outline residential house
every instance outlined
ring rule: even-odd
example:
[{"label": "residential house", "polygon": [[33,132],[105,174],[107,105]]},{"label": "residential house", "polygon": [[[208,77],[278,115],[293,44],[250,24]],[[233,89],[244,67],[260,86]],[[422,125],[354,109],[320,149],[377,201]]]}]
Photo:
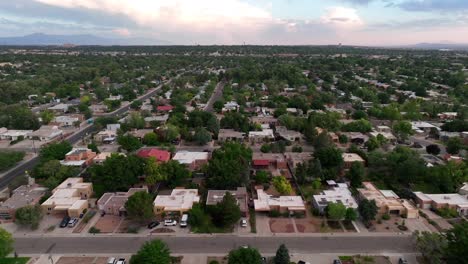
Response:
[{"label": "residential house", "polygon": [[174,156],[172,159],[177,161],[181,164],[186,165],[188,169],[192,171],[199,170],[203,165],[207,164],[210,157],[210,153],[206,152],[200,152],[182,151],[178,151]]},{"label": "residential house", "polygon": [[102,164],[109,158],[113,155],[120,155],[125,156],[125,154],[121,153],[105,152],[101,152],[100,154],[99,152],[93,160],[93,163],[96,164]]},{"label": "residential house", "polygon": [[65,160],[60,161],[61,164],[66,166],[85,167],[91,165],[93,161],[97,154],[91,150],[87,148],[73,148],[72,150],[65,155]]},{"label": "residential house", "polygon": [[236,103],[238,102],[232,101],[230,101],[225,103],[223,109],[222,107],[222,112],[236,111],[238,110],[240,106]]},{"label": "residential house", "polygon": [[253,123],[263,125],[277,125],[278,123],[278,119],[273,116],[254,116],[250,118],[252,122]]},{"label": "residential house", "polygon": [[351,208],[356,209],[358,208],[358,204],[352,195],[351,191],[349,189],[347,184],[343,183],[338,183],[335,187],[330,188],[332,189],[322,191],[322,193],[318,195],[313,195],[312,204],[313,202],[314,207],[318,209],[320,213],[324,213],[326,208],[329,203],[339,203],[343,204],[347,208]]},{"label": "residential house", "polygon": [[291,171],[294,172],[298,164],[302,163],[303,164],[307,164],[313,158],[312,153],[313,152],[285,152],[284,155],[286,159],[288,165]]},{"label": "residential house", "polygon": [[344,135],[350,140],[348,141],[354,144],[361,145],[368,141],[369,140],[369,136],[359,132],[342,132],[340,133]]},{"label": "residential house", "polygon": [[162,106],[157,106],[156,110],[159,112],[171,112],[174,108],[173,106],[169,105],[160,105]]},{"label": "residential house", "polygon": [[100,114],[104,113],[108,111],[108,107],[106,105],[102,104],[92,104],[89,108],[93,113],[94,114]]},{"label": "residential house", "polygon": [[167,214],[172,214],[181,215],[187,212],[191,209],[193,205],[200,202],[200,197],[197,189],[174,189],[170,195],[157,195],[153,203],[154,207],[154,212],[156,215]]},{"label": "residential house", "polygon": [[61,103],[54,106],[48,108],[48,110],[49,110],[57,114],[61,114],[69,112],[68,111],[69,105],[67,104]]},{"label": "residential house", "polygon": [[104,100],[114,101],[123,100],[123,96],[121,95],[117,95],[113,96],[115,95],[111,95],[106,99]]},{"label": "residential house", "polygon": [[28,138],[36,140],[45,141],[49,141],[63,135],[63,130],[61,130],[56,126],[42,126],[37,130],[28,134]]},{"label": "residential house", "polygon": [[75,123],[82,121],[79,117],[73,116],[67,116],[61,115],[63,116],[58,116],[54,118],[53,123],[59,126],[60,127],[70,127],[75,125]]},{"label": "residential house", "polygon": [[232,129],[220,129],[218,135],[218,141],[224,142],[229,141],[243,141],[245,138],[245,133],[236,131]]},{"label": "residential house", "polygon": [[443,112],[438,114],[439,119],[446,120],[452,120],[457,118],[458,114],[457,112]]},{"label": "residential house", "polygon": [[151,158],[151,157],[156,159],[156,162],[160,162],[162,163],[166,162],[170,160],[171,154],[169,151],[157,149],[158,148],[145,148],[147,149],[142,149],[138,151],[137,155],[140,157],[145,158]]},{"label": "residential house", "polygon": [[298,142],[302,141],[303,137],[303,135],[299,132],[292,130],[288,130],[286,127],[282,126],[277,126],[276,129],[276,133],[278,136],[279,137],[285,140],[287,140],[291,142]]},{"label": "residential house", "polygon": [[125,204],[129,198],[134,194],[138,192],[148,192],[148,188],[131,188],[126,192],[104,193],[101,197],[97,202],[97,206],[100,211],[106,214],[118,216],[125,216],[126,214]]},{"label": "residential house", "polygon": [[464,195],[468,195],[468,182],[464,182],[462,187],[460,187],[459,192],[459,194]]},{"label": "residential house", "polygon": [[260,131],[250,131],[248,135],[250,141],[254,143],[259,143],[271,141],[275,139],[274,133],[273,129],[271,129],[270,130],[269,125],[262,125],[262,130]]},{"label": "residential house", "polygon": [[23,185],[19,187],[13,191],[11,196],[5,201],[0,203],[0,223],[3,221],[15,221],[15,214],[17,209],[27,206],[33,206],[39,203],[40,199],[46,194],[47,188],[41,187],[37,185],[33,184],[31,185]]},{"label": "residential house", "polygon": [[363,164],[364,166],[365,160],[357,154],[355,153],[343,153],[342,156],[344,163],[344,168],[347,169],[351,168],[351,167],[354,162],[358,162]]},{"label": "residential house", "polygon": [[146,134],[154,132],[154,130],[152,129],[134,129],[136,130],[129,131],[128,134],[133,136],[139,139],[140,141],[143,140],[143,139]]},{"label": "residential house", "polygon": [[248,215],[248,196],[247,189],[244,187],[239,187],[235,190],[208,190],[207,198],[206,201],[206,205],[215,205],[222,201],[226,193],[229,192],[237,201],[237,205],[239,206],[242,216],[245,217]]},{"label": "residential house", "polygon": [[398,198],[400,197],[391,190],[380,190],[376,187],[370,182],[363,182],[362,184],[365,188],[358,188],[359,195],[360,199],[374,200],[378,208],[378,214],[382,215],[385,214],[392,214],[396,215],[403,216],[410,219],[419,217],[419,213],[418,209],[407,200]]},{"label": "residential house", "polygon": [[43,210],[46,214],[54,214],[67,215],[70,217],[79,217],[83,215],[85,210],[89,208],[88,200],[91,196],[93,192],[92,183],[87,183],[83,182],[83,178],[75,177],[71,177],[73,178],[68,178],[53,190],[51,195],[41,206]]},{"label": "residential house", "polygon": [[448,208],[455,209],[460,215],[464,216],[468,216],[468,200],[467,195],[462,195],[457,193],[447,194],[427,194],[420,192],[414,192],[416,197],[415,199],[419,207],[425,209],[433,209],[435,210],[439,209]]},{"label": "residential house", "polygon": [[109,144],[113,142],[117,139],[117,132],[119,128],[120,130],[120,124],[108,124],[106,127],[106,129],[99,132],[94,136],[94,140],[101,143],[105,143]]},{"label": "residential house", "polygon": [[413,121],[411,122],[412,128],[417,134],[429,134],[431,131],[432,130],[440,131],[440,128],[434,125],[427,122],[419,121]]},{"label": "residential house", "polygon": [[162,125],[166,123],[169,118],[169,114],[163,114],[165,115],[161,115],[146,117],[144,118],[145,122],[145,126],[148,127],[152,127],[154,123],[157,123]]},{"label": "residential house", "polygon": [[254,207],[256,212],[264,212],[277,211],[281,213],[289,212],[290,214],[299,213],[305,213],[306,209],[306,205],[301,196],[275,196],[267,194],[263,189],[263,187],[256,187],[257,199],[254,199]]},{"label": "residential house", "polygon": [[256,170],[266,170],[270,172],[274,176],[284,176],[287,178],[291,178],[291,176],[288,169],[288,165],[285,156],[281,153],[268,153],[254,152],[252,159],[252,168]]},{"label": "residential house", "polygon": [[9,130],[5,128],[0,128],[0,139],[3,140],[7,140],[14,141],[18,140],[22,138],[22,139],[26,138],[28,134],[34,132],[31,130]]}]

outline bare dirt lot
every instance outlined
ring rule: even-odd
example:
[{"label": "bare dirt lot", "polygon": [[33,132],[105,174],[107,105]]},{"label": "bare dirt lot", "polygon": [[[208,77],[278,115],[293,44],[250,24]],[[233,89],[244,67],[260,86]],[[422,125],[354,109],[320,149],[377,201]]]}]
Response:
[{"label": "bare dirt lot", "polygon": [[270,219],[269,221],[271,232],[276,233],[294,233],[295,231],[294,224],[291,219],[287,218],[279,218],[275,219]]},{"label": "bare dirt lot", "polygon": [[103,257],[61,257],[57,263],[58,264],[106,264],[107,258]]},{"label": "bare dirt lot", "polygon": [[94,227],[100,230],[101,233],[113,233],[115,229],[119,226],[120,222],[124,219],[122,217],[118,216],[108,215],[104,215],[106,216],[101,217],[96,223]]}]

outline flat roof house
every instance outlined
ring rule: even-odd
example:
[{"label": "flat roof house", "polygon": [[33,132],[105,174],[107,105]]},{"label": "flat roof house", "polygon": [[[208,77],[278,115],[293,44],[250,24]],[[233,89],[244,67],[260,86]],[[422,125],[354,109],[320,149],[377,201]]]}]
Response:
[{"label": "flat roof house", "polygon": [[282,126],[277,126],[276,129],[276,134],[281,138],[285,140],[287,140],[291,142],[299,142],[302,140],[303,136],[301,133],[293,130],[288,130],[286,127]]},{"label": "flat roof house", "polygon": [[426,209],[437,209],[448,208],[455,209],[460,215],[464,216],[468,216],[468,195],[464,195],[456,193],[448,194],[427,194],[420,192],[414,192],[416,199],[415,199],[418,205],[418,207]]},{"label": "flat roof house", "polygon": [[83,178],[76,177],[72,177],[67,179],[52,191],[52,195],[41,206],[44,212],[48,214],[65,214],[71,217],[78,217],[89,207],[88,200],[91,196],[93,191],[92,183],[87,183],[83,182]]},{"label": "flat roof house", "polygon": [[349,169],[352,165],[354,162],[358,162],[364,164],[365,162],[365,160],[357,154],[355,153],[343,153],[342,156],[344,163],[344,165],[345,169]]},{"label": "flat roof house", "polygon": [[28,138],[43,141],[49,141],[54,139],[62,135],[63,135],[63,130],[61,130],[56,126],[42,126],[37,130],[28,134]]},{"label": "flat roof house", "polygon": [[273,130],[268,128],[262,128],[262,131],[249,131],[248,136],[250,141],[252,142],[259,143],[274,140],[275,138]]},{"label": "flat roof house", "polygon": [[332,189],[322,191],[322,193],[318,195],[314,195],[312,200],[314,207],[318,209],[320,213],[324,213],[326,208],[329,203],[342,203],[347,208],[351,208],[356,209],[358,208],[358,204],[352,195],[349,189],[347,184],[343,183],[339,183],[334,187],[330,188]]},{"label": "flat roof house", "polygon": [[145,149],[139,150],[137,154],[139,157],[146,158],[154,157],[155,158],[157,162],[166,162],[170,160],[170,156],[171,156],[170,152],[166,151],[167,150],[162,150],[154,148],[149,148]]},{"label": "flat roof house", "polygon": [[11,220],[14,221],[15,217],[16,210],[23,207],[28,206],[33,206],[39,203],[40,199],[46,194],[47,188],[42,187],[35,185],[22,185],[13,191],[11,197],[5,201],[0,203],[0,223],[3,221],[7,221]]},{"label": "flat roof house", "polygon": [[218,140],[223,142],[228,141],[241,141],[245,139],[245,133],[236,131],[232,129],[220,129],[218,135]]},{"label": "flat roof house", "polygon": [[192,171],[200,169],[203,165],[207,164],[210,157],[210,154],[207,152],[200,152],[182,151],[178,151],[174,156],[172,159],[177,161],[181,164],[182,164],[186,165],[188,169],[192,170]]},{"label": "flat roof house", "polygon": [[5,128],[1,128],[0,135],[0,139],[3,140],[9,140],[14,141],[19,139],[20,137],[25,138],[26,138],[28,134],[34,132],[31,130],[9,130]]},{"label": "flat roof house", "polygon": [[58,116],[54,118],[53,122],[60,126],[61,127],[69,127],[74,125],[75,123],[80,121],[80,118],[72,116]]},{"label": "flat roof house", "polygon": [[260,212],[278,211],[282,213],[287,212],[293,213],[296,212],[305,212],[306,210],[305,203],[301,196],[275,196],[267,194],[262,188],[257,188],[257,199],[254,200],[254,205],[255,211]]},{"label": "flat roof house", "polygon": [[91,150],[87,148],[73,148],[72,150],[65,155],[65,159],[60,162],[63,165],[68,166],[85,167],[91,165],[93,161],[97,154]]},{"label": "flat roof house", "polygon": [[[281,173],[288,170],[287,162],[285,156],[281,153],[268,153],[254,152],[252,156],[252,167],[257,170],[268,170],[272,172],[272,174],[277,176],[283,174]],[[286,177],[290,176],[289,173],[284,173]]]},{"label": "flat roof house", "polygon": [[125,203],[126,203],[129,197],[138,192],[148,192],[148,188],[131,188],[126,192],[104,193],[102,197],[97,201],[97,206],[100,211],[110,215],[122,216],[126,215]]},{"label": "flat roof house", "polygon": [[154,207],[154,212],[157,216],[163,213],[172,213],[181,215],[186,212],[190,210],[195,203],[199,203],[200,199],[197,189],[174,189],[170,195],[157,195],[153,203]]},{"label": "flat roof house", "polygon": [[248,213],[248,196],[247,189],[244,187],[239,187],[235,190],[209,190],[207,195],[206,204],[207,205],[215,205],[222,201],[226,193],[228,192],[233,195],[236,200],[241,212],[243,217],[246,217]]},{"label": "flat roof house", "polygon": [[395,214],[401,216],[405,216],[408,218],[418,218],[419,214],[418,209],[408,201],[404,199],[400,199],[399,196],[390,190],[380,190],[376,187],[370,182],[362,182],[364,188],[358,188],[359,195],[360,199],[374,200],[378,208],[378,213],[382,215],[383,214]]},{"label": "flat roof house", "polygon": [[69,105],[67,104],[61,103],[59,104],[58,104],[54,106],[48,108],[48,110],[53,111],[55,113],[64,113],[68,112]]}]

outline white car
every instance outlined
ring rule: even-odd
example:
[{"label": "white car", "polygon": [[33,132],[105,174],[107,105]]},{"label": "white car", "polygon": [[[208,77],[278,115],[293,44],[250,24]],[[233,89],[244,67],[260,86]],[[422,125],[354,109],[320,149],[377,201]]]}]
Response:
[{"label": "white car", "polygon": [[165,226],[175,226],[177,225],[177,221],[175,220],[165,220],[164,223]]},{"label": "white car", "polygon": [[242,219],[240,223],[240,226],[243,227],[247,227],[247,221],[244,219]]},{"label": "white car", "polygon": [[75,227],[76,223],[77,225],[78,220],[77,218],[73,218],[71,219],[70,219],[68,223],[68,227],[73,228],[71,227]]}]

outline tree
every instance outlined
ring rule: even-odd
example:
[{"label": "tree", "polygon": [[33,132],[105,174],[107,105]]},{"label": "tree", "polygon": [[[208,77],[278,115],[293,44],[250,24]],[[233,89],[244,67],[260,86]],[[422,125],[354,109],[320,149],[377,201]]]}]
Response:
[{"label": "tree", "polygon": [[[422,254],[425,259],[430,263],[439,264],[444,263],[443,258],[446,251],[447,245],[447,241],[445,237],[439,233],[427,232],[426,231],[422,232],[417,231],[413,233],[413,237],[416,243],[416,247]],[[461,263],[459,262],[453,262],[456,263]]]},{"label": "tree", "polygon": [[120,135],[122,136],[118,136],[117,140],[118,144],[120,144],[122,148],[129,152],[131,152],[139,149],[143,146],[141,142],[135,137],[131,135]]},{"label": "tree", "polygon": [[400,140],[405,140],[409,137],[408,136],[413,134],[412,125],[407,121],[397,121],[393,126],[393,130],[397,136]]},{"label": "tree", "polygon": [[280,194],[285,195],[291,194],[292,190],[292,188],[290,182],[283,176],[277,176],[273,178],[273,184],[275,188]]},{"label": "tree", "polygon": [[352,208],[347,208],[346,211],[345,216],[345,220],[350,221],[355,221],[357,218],[357,212]]},{"label": "tree", "polygon": [[231,251],[230,252],[228,256],[228,264],[260,264],[262,263],[261,256],[257,249],[248,247],[249,248],[246,248],[242,247]]},{"label": "tree", "polygon": [[41,113],[41,115],[42,123],[45,124],[49,124],[54,118],[54,114],[53,112],[49,110],[46,110]]},{"label": "tree", "polygon": [[167,162],[160,165],[159,165],[162,176],[166,179],[168,186],[172,188],[183,185],[186,181],[188,179],[191,177],[191,173],[187,168],[185,165],[181,164],[177,161],[173,160],[171,160]]},{"label": "tree", "polygon": [[340,134],[339,137],[339,141],[341,144],[345,144],[348,143],[349,139],[348,138],[345,134]]},{"label": "tree", "polygon": [[13,245],[14,241],[12,235],[4,229],[1,226],[0,228],[0,258],[4,258],[5,257],[13,251]]},{"label": "tree", "polygon": [[371,136],[367,142],[365,143],[365,147],[366,145],[368,151],[370,152],[380,147],[380,143],[377,139],[376,137]]},{"label": "tree", "polygon": [[170,254],[170,250],[166,244],[160,240],[153,240],[145,243],[136,254],[132,256],[130,260],[130,264],[138,264],[142,263],[149,264],[171,264],[172,262]]},{"label": "tree", "polygon": [[146,124],[144,119],[140,114],[139,112],[132,112],[128,118],[126,119],[126,123],[129,128],[141,129],[145,127],[145,123]]},{"label": "tree", "polygon": [[445,253],[445,257],[447,264],[454,264],[458,263],[463,264],[468,264],[468,259],[465,257],[461,257],[468,254],[468,222],[464,222],[456,225],[446,233],[447,243],[447,247]]},{"label": "tree", "polygon": [[327,215],[328,218],[336,221],[341,220],[345,217],[346,213],[346,207],[341,203],[335,203],[331,202],[333,203],[329,203],[326,209]]},{"label": "tree", "polygon": [[202,127],[198,127],[195,132],[194,136],[194,140],[197,144],[201,146],[205,145],[212,140],[212,137],[208,130]]},{"label": "tree", "polygon": [[431,145],[426,146],[426,152],[433,155],[437,155],[439,154],[441,150],[439,146],[435,144],[431,144]]},{"label": "tree", "polygon": [[322,132],[316,137],[313,143],[315,149],[318,150],[332,146],[332,143],[330,138],[327,132]]},{"label": "tree", "polygon": [[241,212],[236,199],[230,192],[226,192],[224,196],[222,201],[215,205],[210,208],[209,209],[214,224],[219,227],[230,227],[234,224],[238,222],[241,216]]},{"label": "tree", "polygon": [[61,141],[63,142],[53,143],[48,145],[41,148],[39,155],[40,158],[42,162],[53,160],[63,160],[65,157],[66,153],[67,153],[72,150],[72,146],[69,142],[65,141]]},{"label": "tree", "polygon": [[100,153],[100,152],[96,143],[93,141],[93,142],[87,145],[87,148],[91,150],[96,153]]},{"label": "tree", "polygon": [[461,149],[463,144],[460,138],[458,137],[452,137],[454,138],[450,138],[447,142],[447,152],[451,154],[458,154]]},{"label": "tree", "polygon": [[143,103],[139,100],[135,100],[131,103],[130,107],[135,110],[137,110],[141,108],[142,104]]},{"label": "tree", "polygon": [[215,101],[213,104],[213,108],[217,111],[215,112],[219,113],[221,112],[223,107],[224,107],[224,102],[220,100]]},{"label": "tree", "polygon": [[145,166],[144,170],[146,177],[145,176],[145,181],[148,185],[153,186],[157,184],[158,182],[167,180],[167,175],[162,173],[159,165],[157,162],[155,157],[150,157],[145,160]]},{"label": "tree", "polygon": [[276,254],[274,260],[274,264],[290,264],[290,257],[289,252],[287,248],[284,244],[281,244],[279,248],[277,249]]},{"label": "tree", "polygon": [[342,151],[334,147],[328,147],[319,150],[315,152],[315,157],[321,162],[321,166],[324,168],[329,168],[340,167],[343,163]]},{"label": "tree", "polygon": [[152,218],[154,213],[153,212],[153,198],[149,193],[144,191],[134,193],[132,196],[130,196],[125,204],[125,208],[129,217],[142,222],[146,221]]},{"label": "tree", "polygon": [[361,201],[358,207],[358,210],[362,218],[365,223],[369,223],[370,221],[375,220],[375,216],[377,215],[378,209],[377,204],[376,206],[375,200],[369,200],[365,199]]},{"label": "tree", "polygon": [[38,228],[43,216],[41,207],[38,204],[34,206],[27,206],[17,209],[15,213],[15,217],[16,221],[14,221],[20,225],[29,227],[34,230]]},{"label": "tree", "polygon": [[357,188],[361,186],[362,182],[362,180],[365,174],[365,170],[363,164],[360,162],[353,162],[350,169],[347,174],[347,177],[350,181],[352,187]]},{"label": "tree", "polygon": [[155,146],[159,144],[158,139],[158,137],[156,133],[152,132],[145,134],[143,140],[143,144],[151,146]]},{"label": "tree", "polygon": [[357,132],[366,133],[372,131],[372,126],[370,122],[364,119],[362,119],[343,125],[342,130],[342,131],[351,132]]},{"label": "tree", "polygon": [[269,182],[270,175],[269,174],[267,171],[263,171],[263,170],[261,171],[256,171],[254,178],[255,182],[258,184],[264,184]]}]

